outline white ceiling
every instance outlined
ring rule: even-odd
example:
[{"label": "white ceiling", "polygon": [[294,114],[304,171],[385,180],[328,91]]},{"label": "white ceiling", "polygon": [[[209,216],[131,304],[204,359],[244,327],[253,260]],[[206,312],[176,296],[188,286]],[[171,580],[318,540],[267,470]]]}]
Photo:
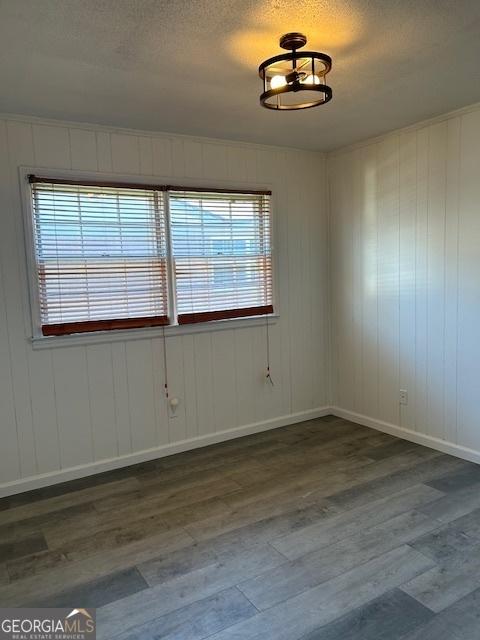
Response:
[{"label": "white ceiling", "polygon": [[[0,111],[119,126],[257,142],[319,150],[328,150],[430,117],[480,100],[480,0],[47,0],[0,0]],[[301,112],[270,112],[258,105],[261,83],[256,70],[262,59],[280,52],[277,39],[283,32],[301,30],[310,38],[308,48],[324,51],[333,56],[333,68],[328,80],[335,94],[330,104]]]}]

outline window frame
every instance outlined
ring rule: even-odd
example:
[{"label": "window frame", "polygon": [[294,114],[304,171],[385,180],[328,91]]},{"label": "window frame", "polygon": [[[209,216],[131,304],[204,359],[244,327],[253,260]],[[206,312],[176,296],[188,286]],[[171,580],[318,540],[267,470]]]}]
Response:
[{"label": "window frame", "polygon": [[[19,170],[19,175],[23,217],[23,249],[26,254],[26,262],[28,285],[28,296],[27,305],[30,309],[31,331],[27,338],[31,340],[34,348],[42,348],[55,346],[109,342],[137,339],[151,338],[161,335],[178,335],[252,326],[263,326],[266,321],[266,315],[248,316],[221,319],[189,324],[179,323],[176,308],[175,275],[173,266],[169,198],[169,187],[174,189],[183,188],[183,180],[177,182],[169,178],[154,176],[48,169],[40,167],[22,166]],[[120,186],[156,186],[164,199],[167,253],[167,271],[168,325],[136,328],[98,330],[90,332],[59,335],[43,335],[39,299],[39,290],[33,221],[33,210],[29,178],[32,174],[47,179],[70,182],[116,183]],[[191,190],[232,193],[270,191],[270,237],[272,268],[272,299],[273,313],[267,315],[272,324],[279,319],[276,239],[277,235],[276,220],[274,213],[274,195],[270,185],[246,183],[233,181],[210,181],[204,180],[194,180],[186,189]]]}]

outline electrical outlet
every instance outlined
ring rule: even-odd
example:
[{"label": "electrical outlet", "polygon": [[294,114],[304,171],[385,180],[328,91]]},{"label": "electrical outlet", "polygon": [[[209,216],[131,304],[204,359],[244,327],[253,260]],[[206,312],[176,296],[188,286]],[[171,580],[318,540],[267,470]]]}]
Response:
[{"label": "electrical outlet", "polygon": [[400,390],[399,395],[399,400],[400,404],[405,405],[409,404],[408,403],[408,394],[407,390]]}]

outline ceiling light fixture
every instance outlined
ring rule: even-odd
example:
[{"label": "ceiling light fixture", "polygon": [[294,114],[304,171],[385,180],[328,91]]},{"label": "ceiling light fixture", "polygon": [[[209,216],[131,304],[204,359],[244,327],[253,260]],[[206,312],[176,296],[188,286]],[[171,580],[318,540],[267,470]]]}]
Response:
[{"label": "ceiling light fixture", "polygon": [[306,36],[300,33],[287,33],[280,38],[280,46],[289,52],[269,58],[259,65],[259,75],[263,82],[263,92],[260,97],[260,104],[266,108],[277,110],[292,110],[303,109],[318,106],[332,100],[332,90],[325,82],[326,75],[331,70],[332,62],[331,57],[321,52],[297,51],[306,45],[307,41]]}]

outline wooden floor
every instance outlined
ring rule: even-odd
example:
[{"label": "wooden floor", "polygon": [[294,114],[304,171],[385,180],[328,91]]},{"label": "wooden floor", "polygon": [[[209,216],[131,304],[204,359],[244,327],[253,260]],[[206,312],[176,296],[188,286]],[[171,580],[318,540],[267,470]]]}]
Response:
[{"label": "wooden floor", "polygon": [[480,637],[480,467],[336,418],[327,417],[181,454],[150,463],[6,499],[0,502],[0,606],[97,607],[98,637],[124,640],[165,638],[169,640],[400,640],[474,640]]}]

